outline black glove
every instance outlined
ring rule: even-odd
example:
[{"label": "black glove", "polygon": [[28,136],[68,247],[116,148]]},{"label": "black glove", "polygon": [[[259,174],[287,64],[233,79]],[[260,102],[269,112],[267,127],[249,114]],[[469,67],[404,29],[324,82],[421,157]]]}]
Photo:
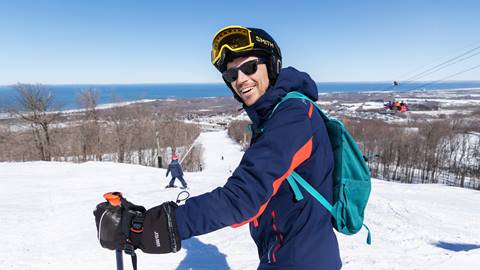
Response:
[{"label": "black glove", "polygon": [[143,233],[131,233],[131,239],[134,246],[139,248],[146,253],[154,253],[158,254],[176,252],[180,250],[181,246],[181,240],[177,228],[175,217],[175,211],[178,206],[173,202],[165,202],[165,203],[150,209],[144,214],[143,229]]},{"label": "black glove", "polygon": [[135,205],[129,202],[125,199],[121,197],[121,206],[113,206],[108,202],[98,204],[94,212],[97,228],[98,238],[102,246],[107,249],[118,250],[134,249],[139,248],[146,253],[155,253],[159,254],[164,253],[177,252],[181,247],[181,241],[177,229],[175,218],[175,210],[177,206],[174,202],[167,202],[146,211],[144,207]]}]

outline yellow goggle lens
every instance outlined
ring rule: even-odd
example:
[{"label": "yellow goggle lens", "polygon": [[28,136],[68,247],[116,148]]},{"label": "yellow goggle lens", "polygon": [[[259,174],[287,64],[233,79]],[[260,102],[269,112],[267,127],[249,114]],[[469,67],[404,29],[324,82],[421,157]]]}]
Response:
[{"label": "yellow goggle lens", "polygon": [[253,47],[254,45],[250,37],[250,30],[243,27],[237,26],[232,26],[221,29],[215,36],[213,40],[212,47],[212,63],[215,64],[219,60],[224,49],[227,48],[231,51],[236,52],[244,50]]}]

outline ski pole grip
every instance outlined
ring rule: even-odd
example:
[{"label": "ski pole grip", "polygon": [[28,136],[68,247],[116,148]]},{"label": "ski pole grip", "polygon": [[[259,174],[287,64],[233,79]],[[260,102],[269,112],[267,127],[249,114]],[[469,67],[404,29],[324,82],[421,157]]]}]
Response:
[{"label": "ski pole grip", "polygon": [[120,192],[109,192],[107,193],[106,193],[102,196],[113,206],[119,206],[121,201],[122,195],[122,193]]}]

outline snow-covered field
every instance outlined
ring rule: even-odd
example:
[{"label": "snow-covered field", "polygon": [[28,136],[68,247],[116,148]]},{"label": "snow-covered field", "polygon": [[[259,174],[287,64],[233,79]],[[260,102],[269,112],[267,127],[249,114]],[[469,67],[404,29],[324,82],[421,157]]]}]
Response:
[{"label": "snow-covered field", "polygon": [[[331,114],[335,116],[344,116],[356,118],[371,119],[378,119],[390,122],[406,122],[412,116],[416,118],[423,116],[427,119],[449,118],[452,115],[465,115],[468,119],[472,114],[476,115],[477,108],[480,103],[480,89],[476,88],[471,88],[467,89],[434,90],[422,91],[407,91],[403,92],[377,91],[350,93],[326,93],[320,94],[318,104],[329,109]],[[405,101],[409,107],[409,111],[405,113],[396,113],[393,111],[386,111],[383,106],[389,101],[395,101]]]},{"label": "snow-covered field", "polygon": [[[96,204],[102,201],[101,195],[108,191],[122,191],[130,201],[150,208],[167,200],[174,200],[180,190],[163,188],[167,183],[165,170],[140,166],[105,162],[89,162],[81,164],[46,162],[26,162],[22,163],[0,163],[0,229],[3,233],[0,251],[0,269],[115,269],[114,252],[101,248],[96,238],[95,222],[92,212]],[[409,185],[373,180],[372,194],[366,214],[366,223],[372,231],[372,246],[365,245],[366,231],[353,236],[338,235],[344,269],[480,269],[480,195],[479,191],[436,185]],[[256,269],[258,262],[256,248],[249,235],[248,225],[237,229],[227,228],[183,242],[183,249],[175,254],[158,255],[138,254],[138,270],[157,269]],[[222,185],[241,159],[240,147],[228,138],[225,131],[202,133],[199,142],[203,144],[205,168],[202,172],[185,174],[192,195],[197,195]],[[125,269],[131,269],[129,258],[125,257]]]}]

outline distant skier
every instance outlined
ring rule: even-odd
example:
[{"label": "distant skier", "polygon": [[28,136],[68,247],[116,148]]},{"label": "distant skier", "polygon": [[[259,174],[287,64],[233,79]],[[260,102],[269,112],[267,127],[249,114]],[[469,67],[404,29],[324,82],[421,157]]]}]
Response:
[{"label": "distant skier", "polygon": [[166,172],[166,176],[167,178],[170,172],[171,172],[172,179],[170,180],[169,185],[166,186],[166,188],[170,188],[175,187],[174,184],[176,178],[178,178],[182,184],[183,188],[187,188],[187,184],[183,178],[183,172],[180,163],[178,162],[178,158],[175,154],[172,156],[172,160],[168,167],[167,174]]}]

